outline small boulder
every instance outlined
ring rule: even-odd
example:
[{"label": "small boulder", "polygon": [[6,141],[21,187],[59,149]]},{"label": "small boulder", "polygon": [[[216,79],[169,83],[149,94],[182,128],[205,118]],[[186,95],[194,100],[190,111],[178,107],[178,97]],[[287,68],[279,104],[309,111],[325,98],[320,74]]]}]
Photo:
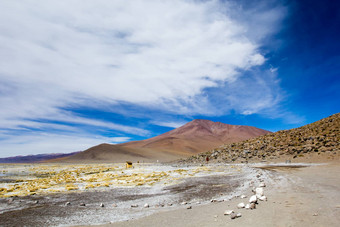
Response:
[{"label": "small boulder", "polygon": [[240,203],[237,205],[237,208],[241,209],[239,208],[244,208],[245,206],[245,204],[244,203]]},{"label": "small boulder", "polygon": [[267,201],[267,197],[266,196],[262,196],[258,199],[262,201]]},{"label": "small boulder", "polygon": [[250,204],[246,204],[245,207],[245,209],[250,209]]},{"label": "small boulder", "polygon": [[259,185],[259,187],[266,187],[266,184],[263,182],[262,181]]},{"label": "small boulder", "polygon": [[100,205],[100,207],[104,207],[105,206],[102,202]]},{"label": "small boulder", "polygon": [[240,198],[242,199],[248,197],[245,195],[241,195]]},{"label": "small boulder", "polygon": [[138,206],[138,204],[132,204],[131,207],[133,208],[137,208]]},{"label": "small boulder", "polygon": [[187,202],[182,202],[181,205],[187,205]]},{"label": "small boulder", "polygon": [[226,210],[224,213],[224,215],[230,215],[235,212],[232,210]]},{"label": "small boulder", "polygon": [[256,195],[254,195],[250,197],[249,202],[250,203],[257,203],[257,199]]},{"label": "small boulder", "polygon": [[186,209],[192,209],[192,206],[187,206]]},{"label": "small boulder", "polygon": [[84,203],[80,203],[79,207],[80,206],[86,206],[86,204]]},{"label": "small boulder", "polygon": [[237,218],[242,217],[242,214],[241,213],[237,213],[236,216]]},{"label": "small boulder", "polygon": [[255,203],[251,203],[249,208],[252,210],[252,209],[256,209],[256,204]]},{"label": "small boulder", "polygon": [[263,196],[264,195],[264,191],[263,188],[256,188],[255,193],[256,191],[256,197],[259,198]]},{"label": "small boulder", "polygon": [[235,219],[237,217],[235,213],[232,213],[230,216],[231,219]]},{"label": "small boulder", "polygon": [[149,204],[147,202],[144,206],[144,208],[149,208]]},{"label": "small boulder", "polygon": [[66,202],[65,205],[66,206],[70,206],[72,204],[70,202]]},{"label": "small boulder", "polygon": [[112,204],[113,207],[117,207],[117,204]]}]

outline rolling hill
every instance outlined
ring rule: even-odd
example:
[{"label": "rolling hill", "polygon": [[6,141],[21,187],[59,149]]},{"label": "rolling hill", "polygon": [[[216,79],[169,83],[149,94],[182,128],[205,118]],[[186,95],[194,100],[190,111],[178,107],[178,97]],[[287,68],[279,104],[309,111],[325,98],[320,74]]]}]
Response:
[{"label": "rolling hill", "polygon": [[90,161],[97,162],[120,162],[128,160],[133,161],[138,161],[155,162],[156,160],[163,161],[171,161],[176,159],[190,156],[213,148],[223,144],[241,141],[247,139],[270,133],[271,132],[250,126],[231,125],[218,122],[214,122],[207,120],[194,120],[176,129],[152,138],[144,140],[125,143],[116,145],[106,144],[101,144],[88,149],[73,156],[68,157],[62,160],[66,162],[86,162]]},{"label": "rolling hill", "polygon": [[214,162],[246,162],[271,161],[285,161],[322,162],[336,160],[340,160],[340,113],[338,113],[310,124],[297,128],[289,130],[284,130],[236,143],[226,144],[201,154],[195,155],[183,161],[184,162],[204,162],[207,156]]}]

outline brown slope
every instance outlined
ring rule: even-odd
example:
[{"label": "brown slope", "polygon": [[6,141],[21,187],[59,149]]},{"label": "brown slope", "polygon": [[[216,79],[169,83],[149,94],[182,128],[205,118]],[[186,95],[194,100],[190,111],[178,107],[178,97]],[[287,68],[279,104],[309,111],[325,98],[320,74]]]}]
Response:
[{"label": "brown slope", "polygon": [[340,112],[331,116],[310,124],[294,129],[288,130],[284,130],[236,143],[224,145],[210,151],[189,158],[184,162],[204,162],[207,155],[212,160],[222,162],[231,162],[235,161],[240,162],[254,162],[266,160],[279,161],[283,161],[288,160],[313,162],[340,161]]},{"label": "brown slope", "polygon": [[222,144],[227,143],[236,142],[255,137],[266,134],[271,132],[250,126],[242,126],[225,124],[220,122],[214,122],[207,120],[194,120],[178,128],[158,136],[149,139],[121,144],[122,147],[136,148],[140,148],[152,150],[165,151],[180,155],[181,156],[186,156],[205,151],[206,150],[211,149]]},{"label": "brown slope", "polygon": [[117,145],[109,144],[101,144],[90,148],[82,152],[76,154],[72,156],[60,159],[48,160],[51,162],[56,162],[79,163],[86,163],[90,162],[99,163],[109,163],[107,162],[119,163],[127,161],[138,162],[136,161],[143,162],[156,162],[157,160],[168,161],[174,160],[179,158],[179,156],[174,155],[170,153],[165,152],[161,153],[154,151],[135,148],[122,147]]}]

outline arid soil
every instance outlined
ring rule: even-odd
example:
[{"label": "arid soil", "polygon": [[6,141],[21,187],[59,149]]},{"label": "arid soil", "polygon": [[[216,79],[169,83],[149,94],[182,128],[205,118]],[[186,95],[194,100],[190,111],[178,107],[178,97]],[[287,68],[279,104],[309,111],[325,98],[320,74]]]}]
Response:
[{"label": "arid soil", "polygon": [[[313,226],[317,227],[322,226],[340,226],[340,164],[337,162],[324,165],[313,165],[305,168],[269,167],[263,168],[270,178],[266,179],[267,186],[264,188],[268,201],[260,202],[255,210],[237,209],[237,204],[241,202],[248,202],[249,196],[253,194],[250,188],[246,194],[248,197],[243,199],[239,198],[235,198],[226,202],[221,202],[204,205],[193,204],[191,209],[180,208],[176,210],[161,212],[139,219],[116,223],[103,226],[164,226],[244,226],[302,226]],[[225,210],[231,209],[242,214],[242,217],[232,220],[229,215],[223,215]]]}]

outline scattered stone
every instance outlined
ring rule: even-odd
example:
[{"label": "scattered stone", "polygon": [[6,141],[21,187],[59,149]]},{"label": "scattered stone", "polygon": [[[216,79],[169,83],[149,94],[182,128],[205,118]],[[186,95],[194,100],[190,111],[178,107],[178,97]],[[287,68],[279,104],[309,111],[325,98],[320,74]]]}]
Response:
[{"label": "scattered stone", "polygon": [[252,210],[252,209],[256,209],[256,204],[255,203],[251,203],[249,208]]},{"label": "scattered stone", "polygon": [[171,203],[166,204],[169,206],[170,206],[174,205]]},{"label": "scattered stone", "polygon": [[241,195],[240,198],[242,199],[248,197],[245,195]]},{"label": "scattered stone", "polygon": [[266,184],[263,182],[262,181],[259,185],[259,187],[266,187]]},{"label": "scattered stone", "polygon": [[245,209],[250,209],[250,204],[246,204],[245,207]]},{"label": "scattered stone", "polygon": [[236,216],[237,218],[242,217],[242,214],[241,213],[237,213]]},{"label": "scattered stone", "polygon": [[267,197],[266,196],[262,196],[258,199],[262,201],[267,201]]},{"label": "scattered stone", "polygon": [[112,204],[113,207],[117,207],[117,204]]},{"label": "scattered stone", "polygon": [[217,199],[211,199],[210,203],[211,202],[217,202]]},{"label": "scattered stone", "polygon": [[224,213],[224,215],[230,215],[235,212],[232,210],[226,210]]},{"label": "scattered stone", "polygon": [[37,200],[33,203],[38,204],[40,202]]},{"label": "scattered stone", "polygon": [[264,191],[263,188],[257,188],[255,189],[256,195],[256,197],[259,198],[263,196],[264,195]]},{"label": "scattered stone", "polygon": [[244,208],[245,206],[245,204],[244,203],[240,203],[237,205],[237,208],[241,209],[239,208]]},{"label": "scattered stone", "polygon": [[65,205],[66,206],[70,206],[72,204],[70,202],[66,202]]},{"label": "scattered stone", "polygon": [[131,207],[133,208],[137,208],[138,206],[138,204],[132,204]]},{"label": "scattered stone", "polygon": [[78,206],[86,206],[85,203],[82,203]]},{"label": "scattered stone", "polygon": [[149,204],[147,202],[144,206],[144,208],[149,208]]},{"label": "scattered stone", "polygon": [[235,219],[237,217],[235,213],[232,213],[230,216],[231,219]]},{"label": "scattered stone", "polygon": [[192,206],[187,206],[186,209],[192,209]]},{"label": "scattered stone", "polygon": [[181,205],[187,205],[187,202],[182,202]]},{"label": "scattered stone", "polygon": [[104,207],[105,206],[102,202],[100,205],[100,207]]},{"label": "scattered stone", "polygon": [[318,216],[318,213],[314,213],[313,216]]},{"label": "scattered stone", "polygon": [[257,199],[256,195],[254,195],[250,197],[249,202],[250,203],[257,203]]},{"label": "scattered stone", "polygon": [[196,201],[196,204],[200,204],[202,203],[198,201],[197,203]]}]

